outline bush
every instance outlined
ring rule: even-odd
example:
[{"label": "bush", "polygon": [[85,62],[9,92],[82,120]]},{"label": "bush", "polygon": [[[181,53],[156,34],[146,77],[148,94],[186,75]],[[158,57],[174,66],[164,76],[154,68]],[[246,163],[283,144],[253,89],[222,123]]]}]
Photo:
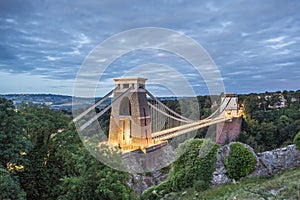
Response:
[{"label": "bush", "polygon": [[193,187],[199,191],[204,190],[208,188],[212,179],[212,174],[215,169],[216,157],[216,153],[218,149],[217,145],[208,140],[197,139],[193,139],[187,141],[179,146],[178,150],[179,157],[172,165],[168,179],[156,186],[151,187],[144,191],[143,195],[143,199],[158,199],[162,198],[166,194],[170,193],[174,191],[180,191],[188,187]]},{"label": "bush", "polygon": [[239,143],[232,143],[230,146],[230,150],[229,155],[226,159],[224,163],[225,163],[226,168],[229,178],[237,180],[248,175],[255,170],[256,160],[252,152],[246,147],[243,144]]},{"label": "bush", "polygon": [[296,145],[296,149],[300,150],[300,132],[298,132],[295,137],[294,140],[294,144]]}]

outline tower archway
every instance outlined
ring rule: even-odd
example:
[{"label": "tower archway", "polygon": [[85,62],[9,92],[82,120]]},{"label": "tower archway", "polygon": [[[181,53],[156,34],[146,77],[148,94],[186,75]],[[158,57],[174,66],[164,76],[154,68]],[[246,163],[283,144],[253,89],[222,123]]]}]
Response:
[{"label": "tower archway", "polygon": [[119,115],[122,116],[131,116],[131,103],[128,97],[124,97],[121,102],[120,105]]}]

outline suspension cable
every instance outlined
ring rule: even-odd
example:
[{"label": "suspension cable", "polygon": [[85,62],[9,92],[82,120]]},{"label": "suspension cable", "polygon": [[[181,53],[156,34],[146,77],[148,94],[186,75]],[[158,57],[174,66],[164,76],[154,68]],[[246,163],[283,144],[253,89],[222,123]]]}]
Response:
[{"label": "suspension cable", "polygon": [[111,96],[114,91],[116,88],[112,90],[101,99],[89,108],[77,116],[71,121],[76,122],[91,111],[92,110],[102,103],[103,102],[109,98],[109,96]]},{"label": "suspension cable", "polygon": [[132,86],[128,88],[128,89],[115,99],[101,111],[96,115],[88,121],[85,123],[80,127],[80,131],[81,131],[87,127],[100,117],[115,104],[121,100],[133,87]]},{"label": "suspension cable", "polygon": [[145,89],[146,94],[147,94],[154,100],[164,108],[166,109],[173,114],[178,117],[187,121],[191,122],[195,121],[190,119],[189,119],[183,116],[182,116],[174,111],[172,110],[161,102],[153,95],[147,90]]},{"label": "suspension cable", "polygon": [[183,120],[183,119],[172,116],[156,107],[149,102],[148,103],[149,106],[157,111],[162,114],[175,120],[180,121],[186,123],[190,122],[191,121]]}]

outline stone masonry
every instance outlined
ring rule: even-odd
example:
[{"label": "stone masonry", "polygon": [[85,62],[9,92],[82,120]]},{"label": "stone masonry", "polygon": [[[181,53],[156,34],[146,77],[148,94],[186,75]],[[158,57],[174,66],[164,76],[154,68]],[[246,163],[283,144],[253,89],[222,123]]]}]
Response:
[{"label": "stone masonry", "polygon": [[152,142],[151,133],[151,126],[150,111],[147,102],[145,91],[145,83],[146,79],[140,78],[117,78],[119,79],[114,79],[116,88],[114,91],[113,98],[115,100],[126,91],[129,89],[131,90],[118,102],[113,105],[110,120],[109,139],[109,143],[113,144],[118,145],[123,149],[129,148],[130,149],[134,149],[146,147]]},{"label": "stone masonry", "polygon": [[222,145],[226,143],[226,142],[230,142],[236,139],[239,135],[241,131],[242,125],[242,117],[235,117],[228,121],[227,121],[223,123],[219,123],[217,124],[216,133],[216,143]]}]

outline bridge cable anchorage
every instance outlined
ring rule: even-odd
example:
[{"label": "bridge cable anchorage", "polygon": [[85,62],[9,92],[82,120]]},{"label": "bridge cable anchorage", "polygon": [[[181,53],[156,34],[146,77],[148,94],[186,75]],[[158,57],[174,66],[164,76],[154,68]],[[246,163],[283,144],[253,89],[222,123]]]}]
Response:
[{"label": "bridge cable anchorage", "polygon": [[172,116],[156,107],[149,102],[148,101],[148,105],[152,108],[164,115],[175,120],[180,121],[186,123],[190,122],[191,121],[183,120],[183,119]]},{"label": "bridge cable anchorage", "polygon": [[109,98],[109,96],[111,96],[112,95],[114,91],[117,87],[116,88],[112,90],[97,102],[89,108],[77,116],[71,121],[76,122],[79,120],[87,114],[92,110],[96,108],[99,105]]},{"label": "bridge cable anchorage", "polygon": [[160,105],[171,113],[178,117],[179,118],[183,119],[189,122],[194,122],[194,120],[189,119],[183,116],[182,116],[174,111],[172,110],[161,102],[153,95],[147,90],[145,89],[146,94],[147,94]]},{"label": "bridge cable anchorage", "polygon": [[114,100],[102,110],[93,117],[88,121],[81,126],[79,130],[81,131],[90,125],[96,120],[100,117],[115,104],[121,100],[125,95],[127,95],[133,87],[132,85],[131,87],[130,87]]}]

